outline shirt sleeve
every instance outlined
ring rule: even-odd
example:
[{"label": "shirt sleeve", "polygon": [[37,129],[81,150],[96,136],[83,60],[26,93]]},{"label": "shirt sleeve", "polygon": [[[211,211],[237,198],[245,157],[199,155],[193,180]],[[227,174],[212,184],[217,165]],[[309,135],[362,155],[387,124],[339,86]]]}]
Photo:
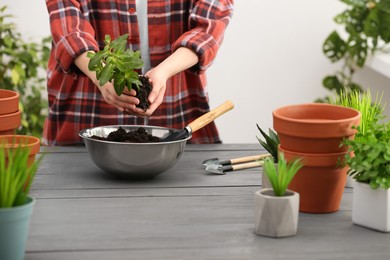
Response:
[{"label": "shirt sleeve", "polygon": [[194,2],[193,8],[190,10],[189,23],[190,30],[181,35],[172,45],[173,52],[180,47],[186,47],[194,51],[199,56],[199,62],[196,69],[201,72],[206,70],[212,63],[223,40],[225,30],[228,25],[233,13],[233,0],[200,0]]},{"label": "shirt sleeve", "polygon": [[80,54],[89,50],[99,51],[98,45],[95,39],[95,31],[83,14],[79,2],[75,0],[66,1],[56,0],[47,0],[46,3],[49,15],[50,22],[50,26],[55,54],[55,58],[65,72],[70,72],[74,59]]}]

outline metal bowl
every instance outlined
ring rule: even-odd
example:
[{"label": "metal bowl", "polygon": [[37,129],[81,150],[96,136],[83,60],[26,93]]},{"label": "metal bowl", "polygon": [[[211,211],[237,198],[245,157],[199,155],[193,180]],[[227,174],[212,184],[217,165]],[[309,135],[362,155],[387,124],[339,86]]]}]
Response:
[{"label": "metal bowl", "polygon": [[152,178],[160,174],[175,165],[184,150],[186,143],[192,136],[180,140],[168,142],[146,143],[131,143],[104,141],[91,138],[91,136],[96,135],[102,137],[107,137],[110,132],[117,130],[120,126],[127,131],[133,131],[142,126],[149,134],[162,138],[178,130],[174,129],[153,126],[133,125],[112,125],[107,126],[91,128],[80,131],[79,135],[84,141],[88,152],[94,163],[100,168],[106,172],[120,178],[131,179],[143,179]]}]

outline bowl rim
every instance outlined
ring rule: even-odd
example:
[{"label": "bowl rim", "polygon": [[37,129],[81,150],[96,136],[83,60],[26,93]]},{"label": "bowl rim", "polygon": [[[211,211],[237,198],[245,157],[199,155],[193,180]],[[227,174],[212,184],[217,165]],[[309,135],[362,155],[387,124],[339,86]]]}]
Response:
[{"label": "bowl rim", "polygon": [[83,135],[86,131],[95,129],[100,128],[114,128],[125,127],[129,127],[140,128],[138,127],[149,128],[166,130],[175,131],[180,131],[181,129],[170,128],[158,126],[148,125],[106,125],[104,126],[100,126],[88,128],[83,129],[79,131],[79,136],[84,140],[86,140],[94,142],[110,144],[123,145],[129,145],[129,144],[138,146],[157,145],[163,145],[173,143],[180,143],[188,140],[192,137],[191,133],[188,137],[178,140],[166,142],[155,142],[141,143],[121,142],[117,142],[101,140],[91,138]]}]

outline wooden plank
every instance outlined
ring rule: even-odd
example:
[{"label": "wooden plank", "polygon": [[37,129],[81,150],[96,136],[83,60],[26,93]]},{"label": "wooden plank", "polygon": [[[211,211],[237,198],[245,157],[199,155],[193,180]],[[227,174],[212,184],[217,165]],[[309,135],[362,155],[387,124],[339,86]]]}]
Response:
[{"label": "wooden plank", "polygon": [[357,259],[383,259],[390,254],[390,236],[354,225],[351,221],[351,210],[343,210],[330,214],[300,214],[298,236],[277,240],[254,235],[253,193],[248,195],[155,197],[79,198],[73,199],[38,199],[33,215],[27,247],[27,259],[93,259],[124,259],[128,252],[127,259],[257,259],[261,254],[261,259],[322,259],[346,259],[351,256]]},{"label": "wooden plank", "polygon": [[154,179],[141,181],[121,180],[109,174],[104,172],[94,164],[87,153],[71,152],[73,153],[47,153],[38,170],[37,176],[32,186],[32,190],[59,189],[104,188],[161,187],[181,187],[220,186],[259,185],[261,182],[261,168],[256,168],[231,172],[229,172],[225,175],[214,175],[207,174],[202,163],[205,159],[216,157],[223,159],[234,157],[240,157],[250,155],[247,151],[238,151],[233,153],[228,151],[208,151],[199,152],[185,152],[174,167],[168,170]]}]

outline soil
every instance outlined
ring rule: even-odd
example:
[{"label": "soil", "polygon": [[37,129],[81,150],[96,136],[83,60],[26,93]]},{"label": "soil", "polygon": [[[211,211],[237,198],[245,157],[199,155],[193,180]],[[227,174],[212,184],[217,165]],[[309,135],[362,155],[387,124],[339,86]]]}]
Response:
[{"label": "soil", "polygon": [[141,127],[136,130],[132,131],[126,132],[126,130],[120,127],[118,129],[110,133],[107,137],[107,138],[94,135],[91,138],[99,140],[117,142],[139,143],[159,142],[161,140],[158,137],[148,134],[145,129]]},{"label": "soil", "polygon": [[135,85],[131,86],[136,90],[137,93],[136,96],[140,101],[140,102],[137,106],[145,111],[148,109],[150,104],[149,105],[148,97],[150,93],[152,90],[152,86],[150,82],[148,77],[141,75],[139,75],[139,80],[140,80],[142,84],[142,88],[141,86],[137,91],[137,87]]}]

